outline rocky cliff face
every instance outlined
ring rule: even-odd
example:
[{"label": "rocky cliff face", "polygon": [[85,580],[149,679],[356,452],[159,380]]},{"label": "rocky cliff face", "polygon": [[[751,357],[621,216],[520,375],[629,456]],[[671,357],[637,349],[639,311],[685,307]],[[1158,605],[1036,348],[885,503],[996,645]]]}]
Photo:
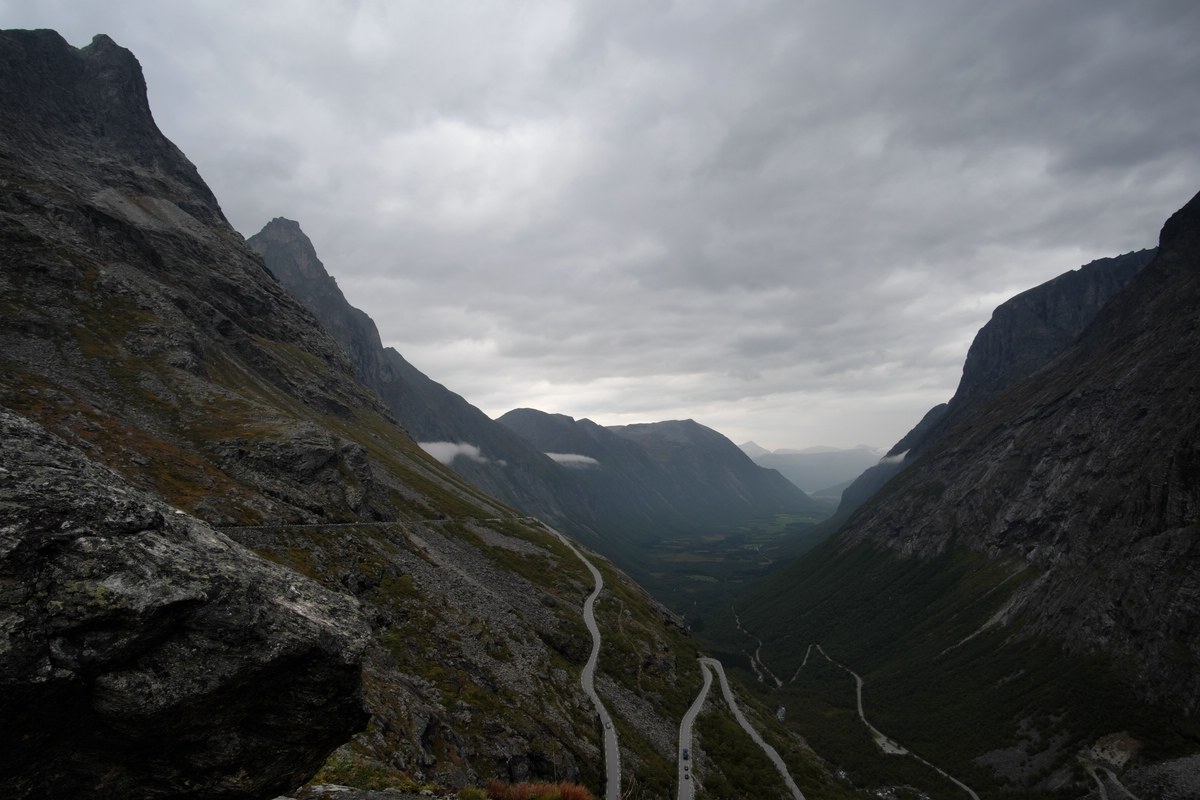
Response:
[{"label": "rocky cliff face", "polygon": [[[1076,339],[1047,363],[953,419],[925,444],[925,452],[865,503],[832,538],[739,600],[740,623],[764,640],[763,657],[788,672],[804,663],[807,643],[819,643],[860,672],[870,694],[874,723],[986,795],[1022,791],[1029,797],[1088,792],[1077,766],[1097,759],[1130,776],[1171,773],[1170,758],[1196,756],[1200,694],[1200,408],[1200,194],[1165,224],[1156,257],[1101,309]],[[1117,761],[1104,762],[1102,742],[1131,742]],[[1162,796],[1188,796],[1186,780]],[[802,723],[821,726],[826,718],[816,714]]]},{"label": "rocky cliff face", "polygon": [[307,779],[333,749],[367,724],[360,691],[361,664],[369,635],[356,603],[251,554],[205,524],[140,491],[29,420],[0,407],[4,456],[0,479],[0,613],[5,635],[0,642],[0,717],[5,719],[0,784],[12,797],[263,797],[288,790]]},{"label": "rocky cliff face", "polygon": [[998,306],[973,341],[964,364],[962,378],[951,400],[930,410],[917,425],[888,451],[888,461],[867,470],[845,492],[836,518],[843,520],[897,473],[937,443],[954,425],[991,399],[1044,367],[1076,341],[1104,306],[1131,281],[1155,257],[1156,249],[1146,249],[1111,258],[1099,259],[1021,293]]},{"label": "rocky cliff face", "polygon": [[1195,199],[1164,225],[1157,257],[1099,313],[1077,342],[1045,367],[980,406],[939,438],[922,459],[899,476],[842,531],[846,542],[869,539],[924,558],[957,546],[1036,567],[1042,577],[1015,595],[1004,619],[1022,617],[1036,630],[1081,651],[1098,650],[1135,666],[1130,675],[1150,698],[1179,704],[1193,714],[1200,710],[1200,615],[1200,588],[1195,575],[1200,552],[1200,420],[1194,400],[1200,390],[1197,310],[1200,306],[1200,199]]},{"label": "rocky cliff face", "polygon": [[1128,285],[1156,254],[1156,249],[1146,249],[1113,258],[1100,259],[1017,295],[996,308],[991,319],[977,334],[968,352],[960,383],[944,414],[939,414],[926,430],[907,442],[903,441],[904,451],[893,449],[892,454],[907,451],[916,457],[941,435],[974,409],[1041,369],[1074,343],[1109,301]]},{"label": "rocky cliff face", "polygon": [[964,365],[962,378],[951,405],[970,405],[996,395],[1043,367],[1076,340],[1105,305],[1135,277],[1154,257],[1157,249],[1146,249],[1113,258],[1100,259],[1017,295],[996,308],[992,317],[973,340]]},{"label": "rocky cliff face", "polygon": [[[6,32],[0,42],[12,72],[6,76],[0,158],[6,190],[0,201],[0,235],[6,243],[0,280],[5,311],[0,336],[5,368],[0,391],[14,409],[29,412],[69,439],[101,453],[138,486],[170,493],[180,506],[224,523],[275,517],[309,520],[327,512],[384,516],[394,513],[366,463],[362,448],[297,415],[351,417],[355,408],[377,416],[386,414],[377,398],[355,381],[344,353],[244,246],[191,165],[151,124],[139,67],[132,55],[102,37],[77,51],[52,32]],[[355,491],[343,492],[343,473],[356,475]],[[236,487],[244,480],[265,489],[251,494]],[[297,403],[292,414],[280,409],[283,397]],[[303,474],[303,487],[291,485],[293,470]]]}]

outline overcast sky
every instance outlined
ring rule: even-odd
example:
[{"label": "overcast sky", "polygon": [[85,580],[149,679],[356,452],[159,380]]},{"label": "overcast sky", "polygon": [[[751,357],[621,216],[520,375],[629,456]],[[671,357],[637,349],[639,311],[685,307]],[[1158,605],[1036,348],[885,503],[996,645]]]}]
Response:
[{"label": "overcast sky", "polygon": [[195,163],[235,227],[248,237],[277,215],[298,220],[351,302],[373,316],[387,345],[494,417],[521,405],[612,424],[691,417],[741,442],[751,438],[767,448],[894,443],[930,407],[953,394],[970,339],[1003,299],[1093,259],[1154,245],[1163,220],[1200,189],[1200,2],[1072,0],[687,1],[455,2],[451,0],[302,2],[0,0],[0,27],[52,27],[78,47],[102,31],[139,57],[158,125]]}]

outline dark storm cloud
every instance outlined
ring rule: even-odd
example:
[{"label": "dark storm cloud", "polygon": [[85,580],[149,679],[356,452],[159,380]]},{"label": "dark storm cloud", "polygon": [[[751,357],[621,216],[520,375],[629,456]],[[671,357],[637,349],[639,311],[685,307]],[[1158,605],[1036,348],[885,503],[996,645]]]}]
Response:
[{"label": "dark storm cloud", "polygon": [[1001,3],[923,2],[346,2],[0,2],[5,27],[55,27],[77,46],[103,30],[142,60],[159,126],[194,160],[236,227],[248,236],[275,215],[298,218],[350,299],[376,318],[384,338],[419,367],[493,414],[527,405],[610,423],[686,416],[768,446],[890,444],[954,388],[972,335],[1006,297],[1092,259],[1152,245],[1163,220],[1200,188],[1199,6],[1195,3],[1013,0]]}]

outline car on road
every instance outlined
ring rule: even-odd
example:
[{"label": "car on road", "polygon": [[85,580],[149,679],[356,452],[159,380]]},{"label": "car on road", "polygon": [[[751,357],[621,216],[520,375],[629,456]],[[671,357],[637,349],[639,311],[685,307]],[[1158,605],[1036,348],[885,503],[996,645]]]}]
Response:
[{"label": "car on road", "polygon": [[612,729],[612,725],[611,721],[606,721],[605,724],[605,729]]},{"label": "car on road", "polygon": [[686,760],[690,759],[689,758],[690,753],[688,748],[684,748],[682,752],[682,759],[686,761]]}]

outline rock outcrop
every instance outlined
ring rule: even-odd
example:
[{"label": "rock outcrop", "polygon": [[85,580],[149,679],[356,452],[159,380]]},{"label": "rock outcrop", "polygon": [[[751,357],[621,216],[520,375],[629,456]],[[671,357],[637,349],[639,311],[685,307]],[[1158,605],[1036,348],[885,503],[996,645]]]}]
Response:
[{"label": "rock outcrop", "polygon": [[9,798],[104,797],[267,798],[304,782],[321,766],[325,756],[368,722],[361,695],[361,665],[369,633],[355,602],[250,553],[200,521],[140,491],[29,420],[0,407],[0,434],[4,455],[0,478],[0,708],[4,731],[0,753],[0,786]]}]

